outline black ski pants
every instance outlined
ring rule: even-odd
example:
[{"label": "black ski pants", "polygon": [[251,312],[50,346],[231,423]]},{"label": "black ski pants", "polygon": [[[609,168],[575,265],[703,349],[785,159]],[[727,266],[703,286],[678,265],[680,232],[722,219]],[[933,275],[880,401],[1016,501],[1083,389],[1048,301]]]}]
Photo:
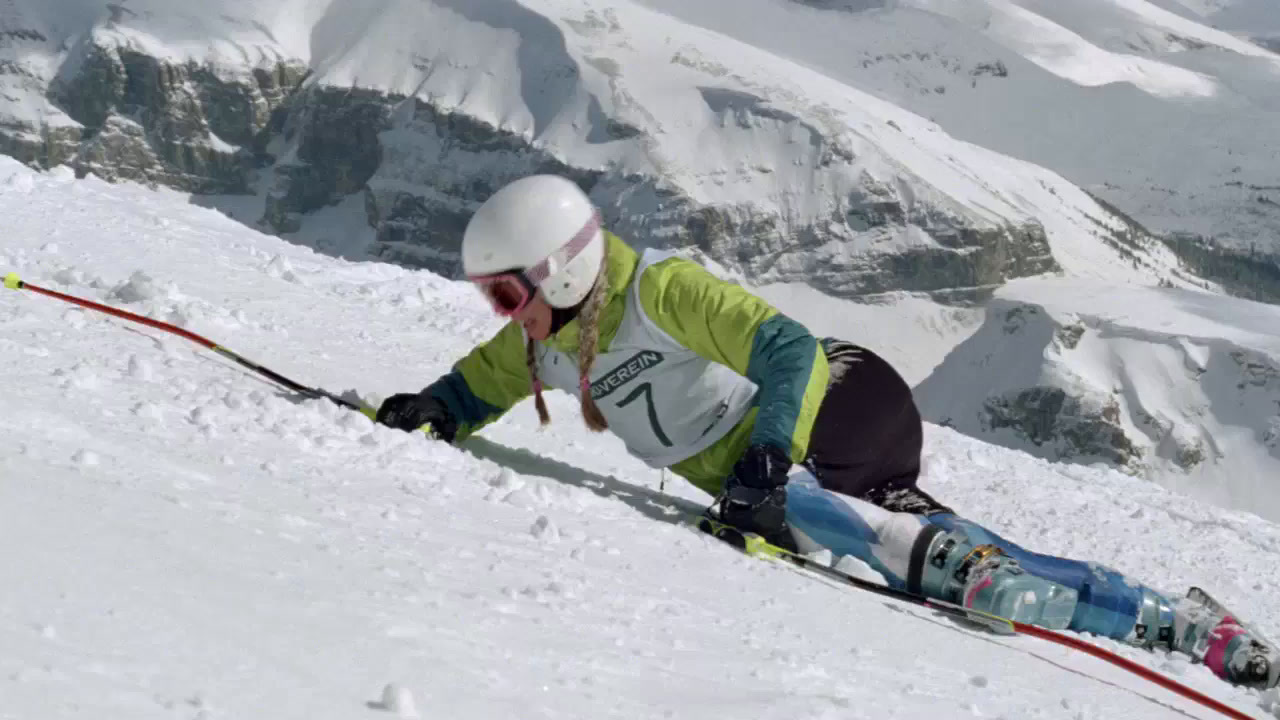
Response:
[{"label": "black ski pants", "polygon": [[825,489],[865,500],[891,511],[929,514],[952,511],[915,486],[920,472],[923,437],[922,421],[907,383],[889,363],[871,351],[848,342],[827,338],[821,342],[831,369],[831,376],[812,431],[805,465]]}]

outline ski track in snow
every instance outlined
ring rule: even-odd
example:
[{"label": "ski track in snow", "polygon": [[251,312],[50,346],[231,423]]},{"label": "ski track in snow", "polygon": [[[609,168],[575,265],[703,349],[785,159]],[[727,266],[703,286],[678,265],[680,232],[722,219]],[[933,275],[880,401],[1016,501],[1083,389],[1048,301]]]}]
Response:
[{"label": "ski track in snow", "polygon": [[[660,495],[658,474],[628,457],[612,437],[588,436],[567,396],[551,395],[552,427],[539,431],[533,410],[523,405],[461,450],[381,427],[322,401],[299,401],[188,342],[32,294],[0,293],[0,528],[0,718],[378,718],[387,716],[565,718],[1124,718],[1213,717],[1206,711],[1096,661],[1036,640],[975,634],[920,610],[826,585],[739,554],[678,524],[708,500],[675,478]],[[179,323],[301,382],[367,396],[418,390],[499,325],[470,289],[426,272],[332,259],[252,231],[175,193],[32,172],[0,158],[0,211],[7,220],[0,265],[37,284]],[[930,427],[925,486],[964,512],[1035,548],[1105,561],[1170,590],[1201,583],[1273,635],[1280,635],[1280,614],[1266,602],[1280,585],[1280,529],[1251,515],[1205,506],[1112,471],[1055,465]],[[1277,696],[1235,689],[1180,659],[1099,642],[1259,717],[1275,711]]]}]

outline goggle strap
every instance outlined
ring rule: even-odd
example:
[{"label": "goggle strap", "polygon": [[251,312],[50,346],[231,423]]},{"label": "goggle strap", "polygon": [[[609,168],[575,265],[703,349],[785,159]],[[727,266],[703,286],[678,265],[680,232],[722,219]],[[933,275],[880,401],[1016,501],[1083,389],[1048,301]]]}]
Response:
[{"label": "goggle strap", "polygon": [[538,287],[551,273],[551,267],[553,260],[557,269],[562,268],[582,252],[594,237],[601,227],[601,218],[598,210],[594,210],[584,225],[566,244],[546,258],[530,268],[524,271],[523,275],[534,287]]}]

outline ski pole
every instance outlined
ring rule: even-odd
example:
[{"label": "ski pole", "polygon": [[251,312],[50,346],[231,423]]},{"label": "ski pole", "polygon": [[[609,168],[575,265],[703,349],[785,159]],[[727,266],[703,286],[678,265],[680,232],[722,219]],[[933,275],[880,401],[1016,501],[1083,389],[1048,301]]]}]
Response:
[{"label": "ski pole", "polygon": [[3,287],[14,290],[26,290],[167,332],[194,342],[279,385],[310,398],[324,398],[344,408],[358,411],[373,419],[376,414],[374,410],[343,399],[324,390],[303,385],[244,357],[202,336],[171,324],[87,300],[33,285],[22,280],[17,273],[11,272],[4,277]]}]

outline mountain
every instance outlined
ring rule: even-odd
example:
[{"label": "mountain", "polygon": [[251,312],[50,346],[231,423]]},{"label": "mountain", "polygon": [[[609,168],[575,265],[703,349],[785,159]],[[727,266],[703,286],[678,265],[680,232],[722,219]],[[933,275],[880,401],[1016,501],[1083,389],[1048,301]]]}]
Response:
[{"label": "mountain", "polygon": [[[460,450],[375,425],[357,413],[287,394],[192,343],[30,293],[0,290],[0,376],[6,379],[0,443],[0,575],[8,579],[0,610],[0,717],[257,718],[505,717],[556,718],[1034,717],[1058,719],[1205,717],[1204,710],[1085,655],[1037,640],[983,635],[912,608],[825,584],[743,556],[680,523],[709,500],[680,481],[659,492],[659,475],[626,455],[613,437],[587,433],[567,396],[548,395],[553,424],[543,430],[530,407],[520,407]],[[171,190],[75,179],[67,168],[41,174],[0,158],[0,211],[7,220],[0,271],[17,270],[31,283],[175,322],[304,383],[373,395],[418,389],[499,324],[472,288],[425,271],[339,259],[254,231]],[[1280,528],[1252,514],[1219,509],[1114,471],[1050,463],[929,425],[924,486],[965,513],[1037,548],[1106,562],[1171,591],[1202,584],[1272,635],[1280,634]],[[1280,694],[1238,691],[1181,659],[1093,640],[1257,717],[1280,714]],[[900,307],[844,304],[888,324]]]},{"label": "mountain", "polygon": [[1193,271],[1249,298],[1275,301],[1280,295],[1276,237],[1280,237],[1280,189],[1273,170],[1280,159],[1280,139],[1259,129],[1280,125],[1280,55],[1205,23],[1235,17],[1239,28],[1275,29],[1280,7],[1274,0],[1228,3],[1162,2],[1183,7],[1181,16],[1146,0],[981,0],[966,3],[948,0],[776,1],[680,3],[675,0],[645,0],[647,5],[762,48],[932,120],[952,136],[1053,170],[1131,219],[1145,232],[1157,233]]},{"label": "mountain", "polygon": [[[143,1],[119,5],[79,0],[72,9],[53,11],[37,0],[13,0],[6,22],[4,121],[9,153],[43,167],[67,161],[81,173],[160,183],[200,193],[246,193],[261,202],[253,218],[280,233],[299,231],[307,214],[359,195],[380,256],[453,273],[461,227],[480,200],[514,177],[537,171],[560,172],[580,182],[604,209],[611,227],[640,244],[686,248],[758,282],[802,282],[847,298],[903,289],[968,299],[1011,278],[1060,271],[1121,282],[1201,284],[1166,248],[1054,173],[954,138],[942,127],[798,60],[637,3],[568,8],[553,2],[365,2],[305,0],[270,7],[246,2]],[[997,83],[978,63],[966,69]]]},{"label": "mountain", "polygon": [[1274,0],[1154,0],[1153,4],[1180,15],[1248,39],[1275,52],[1280,50],[1280,9]]},{"label": "mountain", "polygon": [[1280,354],[1280,307],[1172,288],[1105,287],[1072,281],[1035,279],[1008,284],[986,308],[982,327],[952,350],[936,370],[914,390],[925,417],[965,433],[1056,460],[1110,464],[1211,502],[1280,520],[1280,497],[1274,480],[1280,473]]}]

